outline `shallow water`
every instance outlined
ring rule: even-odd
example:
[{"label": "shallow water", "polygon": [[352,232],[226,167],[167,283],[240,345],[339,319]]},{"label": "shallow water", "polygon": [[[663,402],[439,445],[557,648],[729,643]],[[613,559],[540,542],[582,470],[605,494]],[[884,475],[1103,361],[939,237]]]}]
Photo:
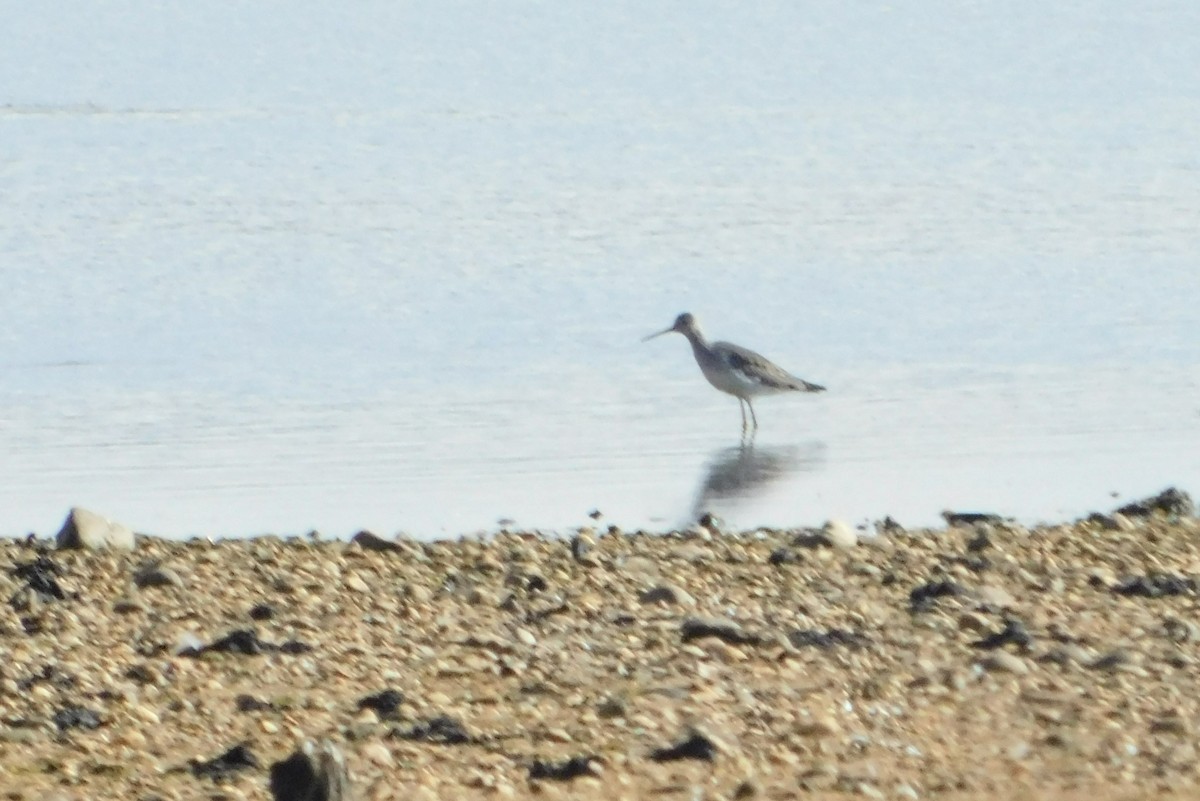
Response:
[{"label": "shallow water", "polygon": [[[709,3],[646,11],[633,4],[582,10],[364,4],[349,15],[317,4],[216,4],[19,9],[12,47],[0,48],[0,74],[22,76],[0,95],[0,455],[0,533],[53,532],[70,504],[86,505],[146,531],[175,536],[319,531],[343,537],[362,527],[432,536],[494,528],[504,518],[526,527],[570,528],[598,508],[606,522],[664,530],[712,510],[735,525],[805,525],[836,517],[932,524],[943,507],[988,509],[1031,521],[1077,515],[1170,485],[1200,488],[1200,283],[1194,272],[1200,237],[1200,57],[1188,38],[1200,13],[1184,2],[1133,10],[1116,3],[920,12],[865,6],[806,11]],[[830,392],[760,400],[754,447],[742,449],[736,402],[705,384],[680,337],[639,341],[689,309],[712,337],[750,346]]]}]

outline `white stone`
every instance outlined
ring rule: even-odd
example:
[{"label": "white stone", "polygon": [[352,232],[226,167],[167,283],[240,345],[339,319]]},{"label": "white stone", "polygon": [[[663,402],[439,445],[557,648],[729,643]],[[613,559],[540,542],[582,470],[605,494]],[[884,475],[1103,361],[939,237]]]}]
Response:
[{"label": "white stone", "polygon": [[369,743],[363,747],[360,753],[367,760],[381,766],[387,767],[393,763],[393,758],[390,750],[383,744],[377,741]]},{"label": "white stone", "polygon": [[1027,663],[1016,655],[1003,651],[998,651],[982,660],[981,665],[986,669],[992,672],[1006,672],[1016,674],[1026,674],[1030,671]]},{"label": "white stone", "polygon": [[1016,607],[1016,602],[1013,596],[1007,590],[1000,586],[996,585],[983,585],[978,588],[977,593],[980,602],[987,605],[1003,609],[1010,609]]},{"label": "white stone", "polygon": [[63,549],[80,548],[95,550],[111,549],[132,550],[135,546],[135,536],[133,531],[125,526],[81,507],[74,507],[70,511],[56,538],[56,547]]},{"label": "white stone", "polygon": [[858,535],[850,525],[840,520],[828,520],[822,528],[822,533],[828,544],[836,548],[854,548],[858,542]]}]

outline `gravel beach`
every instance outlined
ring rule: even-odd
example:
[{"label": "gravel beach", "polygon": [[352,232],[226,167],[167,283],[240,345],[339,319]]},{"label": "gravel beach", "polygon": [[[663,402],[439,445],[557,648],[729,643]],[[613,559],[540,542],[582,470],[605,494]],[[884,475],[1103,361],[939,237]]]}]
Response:
[{"label": "gravel beach", "polygon": [[714,524],[662,536],[598,528],[556,536],[505,532],[485,539],[421,542],[362,534],[349,543],[312,537],[176,542],[140,536],[131,548],[57,549],[52,540],[0,541],[0,801],[71,799],[269,799],[268,772],[305,740],[328,740],[344,756],[357,799],[777,799],[824,796],[905,799],[1196,798],[1200,793],[1200,524],[1193,515],[1149,511],[1029,528],[993,518],[955,518],[946,529],[910,531],[887,525],[867,534],[836,523],[821,530],[725,532]]}]

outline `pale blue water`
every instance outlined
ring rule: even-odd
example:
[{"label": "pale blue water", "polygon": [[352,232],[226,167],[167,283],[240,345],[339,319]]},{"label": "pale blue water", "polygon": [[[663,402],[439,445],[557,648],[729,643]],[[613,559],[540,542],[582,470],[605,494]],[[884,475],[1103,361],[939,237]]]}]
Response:
[{"label": "pale blue water", "polygon": [[[0,534],[52,533],[71,504],[86,505],[145,531],[177,536],[309,531],[344,537],[362,527],[437,537],[493,528],[502,517],[528,527],[567,529],[600,508],[607,522],[664,530],[711,509],[738,526],[812,524],[830,517],[933,523],[943,507],[991,509],[1030,521],[1078,515],[1173,484],[1200,491],[1200,48],[1200,8],[1181,1],[1134,8],[1118,2],[990,5],[766,4],[566,5],[215,3],[5,5],[0,65]],[[746,344],[829,390],[824,396],[763,398],[754,452],[740,452],[737,402],[706,385],[681,338],[638,341],[689,309],[712,336]]]}]

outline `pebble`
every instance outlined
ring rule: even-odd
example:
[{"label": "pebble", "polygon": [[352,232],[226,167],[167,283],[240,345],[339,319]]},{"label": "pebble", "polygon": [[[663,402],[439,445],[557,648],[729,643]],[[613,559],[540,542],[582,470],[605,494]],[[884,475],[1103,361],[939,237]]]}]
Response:
[{"label": "pebble", "polygon": [[753,644],[759,641],[758,637],[745,632],[739,624],[730,620],[715,618],[689,618],[682,623],[681,630],[682,639],[685,644],[697,639],[708,637],[715,637],[731,645],[746,644]]},{"label": "pebble", "polygon": [[658,604],[680,606],[690,608],[696,606],[696,599],[678,586],[670,584],[660,584],[647,589],[639,595],[639,601],[643,604]]},{"label": "pebble", "polygon": [[796,724],[796,732],[804,737],[825,738],[837,736],[841,732],[841,728],[833,718],[826,716],[802,718]]},{"label": "pebble", "polygon": [[406,550],[400,543],[386,539],[366,530],[359,532],[352,537],[351,542],[366,551],[382,552],[386,553],[391,552],[403,552]]},{"label": "pebble", "polygon": [[1002,587],[995,585],[984,585],[979,587],[976,591],[977,598],[982,604],[999,609],[1011,609],[1017,606],[1016,600],[1007,590]]},{"label": "pebble", "polygon": [[721,750],[717,740],[705,733],[693,728],[684,739],[672,745],[655,749],[650,754],[650,759],[656,762],[668,762],[682,760],[695,760],[713,762]]},{"label": "pebble", "polygon": [[385,767],[391,766],[394,762],[393,756],[390,750],[382,743],[378,741],[374,741],[363,746],[360,752],[363,757],[374,764]]},{"label": "pebble", "polygon": [[846,522],[839,520],[828,520],[820,530],[826,543],[835,548],[852,548],[858,544],[858,536],[855,530]]},{"label": "pebble", "polygon": [[174,587],[179,588],[184,586],[183,580],[177,572],[171,568],[160,564],[155,561],[142,566],[133,576],[133,580],[136,586],[142,589],[157,587]]},{"label": "pebble", "polygon": [[983,658],[979,663],[987,670],[993,672],[1003,672],[1021,675],[1029,673],[1029,668],[1024,659],[1012,653],[1005,651],[996,651]]},{"label": "pebble", "polygon": [[113,604],[113,611],[118,614],[125,615],[144,613],[148,612],[150,608],[146,603],[137,598],[123,597],[125,598],[118,598]]}]

